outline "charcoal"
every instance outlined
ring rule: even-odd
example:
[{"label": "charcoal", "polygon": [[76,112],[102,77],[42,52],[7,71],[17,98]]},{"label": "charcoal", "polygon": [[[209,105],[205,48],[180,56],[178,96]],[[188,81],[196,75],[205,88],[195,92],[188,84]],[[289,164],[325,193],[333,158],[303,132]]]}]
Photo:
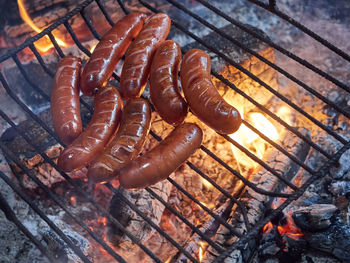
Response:
[{"label": "charcoal", "polygon": [[331,254],[340,260],[344,262],[350,262],[350,227],[340,222],[337,222],[329,227],[326,231],[312,233],[308,233],[305,238],[305,239],[312,248],[326,252]]},{"label": "charcoal", "polygon": [[336,196],[349,194],[350,192],[350,181],[335,181],[334,183],[333,181],[329,187],[329,190],[332,194]]},{"label": "charcoal", "polygon": [[331,204],[316,204],[306,207],[301,207],[293,211],[293,217],[294,221],[297,225],[299,227],[303,230],[310,231],[314,231],[326,229],[330,226],[332,222],[332,218],[337,210],[338,210],[336,206]]}]

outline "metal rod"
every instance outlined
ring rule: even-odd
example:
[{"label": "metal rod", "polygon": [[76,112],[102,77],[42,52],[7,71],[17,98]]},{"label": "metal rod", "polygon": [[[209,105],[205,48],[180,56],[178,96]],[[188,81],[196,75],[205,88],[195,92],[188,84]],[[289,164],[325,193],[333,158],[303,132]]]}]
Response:
[{"label": "metal rod", "polygon": [[84,10],[84,9],[80,11],[80,13],[84,21],[87,25],[90,31],[97,40],[101,40],[101,37],[95,29],[90,21],[86,16]]},{"label": "metal rod", "polygon": [[65,56],[62,50],[58,44],[55,38],[51,32],[48,32],[48,35],[50,39],[54,46],[54,47],[58,53],[61,58],[63,58]]},{"label": "metal rod", "polygon": [[100,0],[95,0],[95,1],[102,12],[108,23],[112,26],[115,24],[107,12]]},{"label": "metal rod", "polygon": [[42,67],[45,72],[52,78],[54,77],[54,72],[49,69],[46,65],[41,56],[34,45],[35,44],[30,44],[29,47],[34,54],[37,59],[39,63]]}]

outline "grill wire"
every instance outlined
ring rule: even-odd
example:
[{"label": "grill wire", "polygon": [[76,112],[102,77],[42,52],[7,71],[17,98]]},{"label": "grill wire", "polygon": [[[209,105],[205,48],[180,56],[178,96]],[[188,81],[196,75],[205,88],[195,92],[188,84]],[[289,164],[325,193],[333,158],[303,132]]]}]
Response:
[{"label": "grill wire", "polygon": [[[249,231],[243,236],[224,220],[204,205],[191,194],[170,178],[167,179],[171,184],[219,222],[230,230],[231,234],[239,237],[238,241],[225,250],[209,238],[150,188],[145,189],[148,193],[160,202],[172,213],[183,221],[192,231],[196,233],[221,255],[214,262],[220,262],[225,258],[235,249],[243,247],[249,240],[257,236],[262,227],[291,203],[300,197],[314,180],[325,175],[330,168],[334,165],[344,152],[350,148],[350,142],[316,119],[247,70],[188,30],[180,23],[172,18],[172,25],[235,67],[258,83],[295,110],[343,144],[342,148],[332,156],[321,147],[289,125],[269,110],[239,89],[232,83],[217,72],[211,74],[252,103],[263,112],[286,128],[328,159],[319,170],[314,170],[302,162],[244,120],[244,124],[271,145],[309,173],[311,177],[299,188],[286,179],[278,172],[248,150],[227,136],[221,135],[232,144],[292,189],[291,193],[273,192],[263,190],[247,180],[237,171],[232,168],[206,147],[202,145],[201,150],[239,179],[248,187],[259,193],[274,197],[282,197],[287,198],[281,205],[251,228],[248,222],[247,213],[244,207],[236,196],[230,194],[192,163],[187,160],[186,164],[240,208],[246,226]],[[100,0],[87,0],[37,35],[29,39],[0,58],[0,63],[12,59],[29,85],[34,89],[45,99],[49,101],[49,95],[31,81],[23,66],[18,58],[18,53],[28,47],[36,57],[44,72],[52,78],[55,74],[46,65],[43,59],[35,47],[33,43],[47,34],[60,57],[65,57],[64,53],[57,43],[51,31],[63,24],[79,49],[89,57],[90,52],[79,40],[68,21],[73,17],[80,14],[92,34],[99,41],[101,37],[85,14],[85,8],[95,2],[108,23],[112,26],[114,23]],[[95,206],[98,211],[123,232],[149,256],[156,262],[162,262],[144,244],[128,231],[71,178],[57,167],[55,163],[37,146],[33,144],[31,138],[19,130],[16,125],[4,111],[0,108],[0,115],[36,152],[42,156],[44,160],[60,173],[75,190]],[[108,253],[119,262],[126,261],[97,234],[93,231],[80,219],[74,216],[65,205],[63,200],[40,181],[31,170],[26,167],[1,141],[0,147],[5,157],[15,163],[26,174],[60,207]],[[235,45],[256,57],[306,90],[349,119],[350,114],[298,79],[245,46],[214,26],[201,18],[176,1],[166,0],[166,1],[212,30]],[[315,66],[246,27],[238,21],[219,10],[205,0],[196,0],[219,16],[277,50],[307,68],[320,75],[345,91],[350,92],[350,87],[324,72]],[[83,262],[91,262],[89,258],[45,215],[34,201],[6,175],[0,171],[0,177],[7,184],[35,211]],[[248,0],[287,21],[349,62],[350,56],[277,9],[275,0],[270,0],[268,4],[255,0]],[[0,207],[4,212],[7,218],[16,224],[21,231],[26,235],[52,263],[53,259],[46,249],[29,231],[18,219],[2,195],[0,193]],[[0,80],[8,95],[36,122],[57,141],[64,146],[54,132],[15,94],[1,72]],[[123,201],[192,262],[199,262],[194,257],[127,199],[122,197]],[[145,1],[137,0],[145,7],[153,12],[160,12]],[[129,12],[122,0],[117,1],[124,13]],[[152,130],[150,135],[160,142],[161,138]],[[116,192],[115,188],[108,183],[104,185],[112,192]],[[81,99],[82,105],[92,112],[92,108]],[[119,81],[119,77],[114,73],[113,78]]]}]

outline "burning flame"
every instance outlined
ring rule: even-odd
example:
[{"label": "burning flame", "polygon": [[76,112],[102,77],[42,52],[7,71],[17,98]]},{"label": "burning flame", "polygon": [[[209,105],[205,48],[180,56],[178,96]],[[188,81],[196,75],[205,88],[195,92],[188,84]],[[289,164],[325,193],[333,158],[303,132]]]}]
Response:
[{"label": "burning flame", "polygon": [[[263,158],[265,152],[267,147],[267,143],[254,132],[246,126],[242,124],[237,132],[229,136],[241,145],[248,149],[254,154],[261,159]],[[275,141],[279,138],[279,133],[275,127],[262,113],[253,112],[248,114],[246,119],[251,123],[252,127],[253,126],[263,134],[269,138]],[[249,168],[255,168],[258,164],[240,151],[240,150],[232,145],[231,146],[234,156],[237,161],[238,165],[243,165]],[[237,109],[243,117],[244,115],[244,111],[243,107]]]},{"label": "burning flame", "polygon": [[205,247],[205,245],[206,247],[205,242],[199,242],[200,247],[199,248],[198,256],[199,262],[202,262],[204,257],[204,253]]},{"label": "burning flame", "polygon": [[[19,6],[19,11],[20,15],[24,22],[26,22],[35,32],[40,33],[42,30],[37,27],[32,20],[29,15],[26,9],[22,0],[17,0],[18,8]],[[45,37],[40,39],[34,43],[35,47],[42,53],[45,53],[54,47],[50,40],[50,39],[46,34]],[[66,43],[54,34],[53,34],[59,46],[66,47],[67,45]]]}]

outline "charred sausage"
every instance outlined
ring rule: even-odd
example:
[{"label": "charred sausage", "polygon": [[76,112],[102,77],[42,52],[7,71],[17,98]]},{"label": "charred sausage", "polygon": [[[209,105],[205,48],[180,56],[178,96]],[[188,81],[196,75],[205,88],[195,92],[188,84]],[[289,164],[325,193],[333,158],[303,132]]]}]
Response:
[{"label": "charred sausage", "polygon": [[127,49],[133,39],[137,36],[141,29],[147,16],[142,13],[131,13],[120,20],[105,34],[95,48],[88,62],[84,68],[82,73],[81,86],[83,93],[88,96],[92,96],[97,89],[105,86],[112,74],[117,64]]},{"label": "charred sausage", "polygon": [[78,138],[73,141],[62,153],[58,160],[58,165],[63,171],[68,172],[83,168],[101,153],[110,139],[115,133],[118,127],[121,115],[122,107],[122,102],[121,97],[117,89],[111,86],[108,86],[104,89],[99,90],[94,99],[94,113],[91,120],[85,130],[80,134]]},{"label": "charred sausage", "polygon": [[150,76],[150,96],[155,108],[164,121],[173,125],[178,125],[182,123],[187,115],[188,109],[187,103],[180,94],[178,84],[178,73],[181,60],[181,50],[179,46],[175,41],[167,40],[161,44],[156,51],[152,61]]},{"label": "charred sausage", "polygon": [[166,14],[160,13],[153,15],[145,22],[144,26],[139,34],[131,45],[126,55],[122,70],[120,83],[121,89],[121,94],[123,98],[128,99],[138,97],[142,94],[148,79],[152,58],[156,49],[159,45],[159,44],[165,40],[170,30],[171,20]]},{"label": "charred sausage", "polygon": [[202,130],[195,124],[191,123],[183,123],[175,128],[161,143],[148,152],[136,159],[135,159],[115,173],[119,177],[120,185],[127,189],[135,189],[144,188],[152,184],[154,184],[166,178],[182,164],[186,161],[186,159],[200,147],[203,136]]},{"label": "charred sausage", "polygon": [[128,100],[124,107],[120,127],[116,135],[112,141],[100,156],[90,164],[88,171],[87,176],[92,182],[104,182],[113,179],[113,173],[127,164],[131,160],[137,157],[142,149],[145,139],[149,132],[151,119],[151,109],[148,103],[144,100],[140,98]]},{"label": "charred sausage", "polygon": [[239,127],[241,123],[241,116],[237,110],[223,99],[211,81],[210,68],[211,68],[210,59],[207,53],[198,49],[191,49],[184,55],[181,66],[180,74],[182,86],[186,101],[194,114],[202,121],[219,133],[228,134],[235,132]]},{"label": "charred sausage", "polygon": [[69,144],[76,138],[77,138],[82,131],[82,123],[80,115],[79,90],[79,80],[81,64],[81,59],[73,56],[67,56],[62,58],[57,68],[53,82],[53,88],[51,94],[51,111],[54,129],[58,136],[63,142],[65,144]]}]

